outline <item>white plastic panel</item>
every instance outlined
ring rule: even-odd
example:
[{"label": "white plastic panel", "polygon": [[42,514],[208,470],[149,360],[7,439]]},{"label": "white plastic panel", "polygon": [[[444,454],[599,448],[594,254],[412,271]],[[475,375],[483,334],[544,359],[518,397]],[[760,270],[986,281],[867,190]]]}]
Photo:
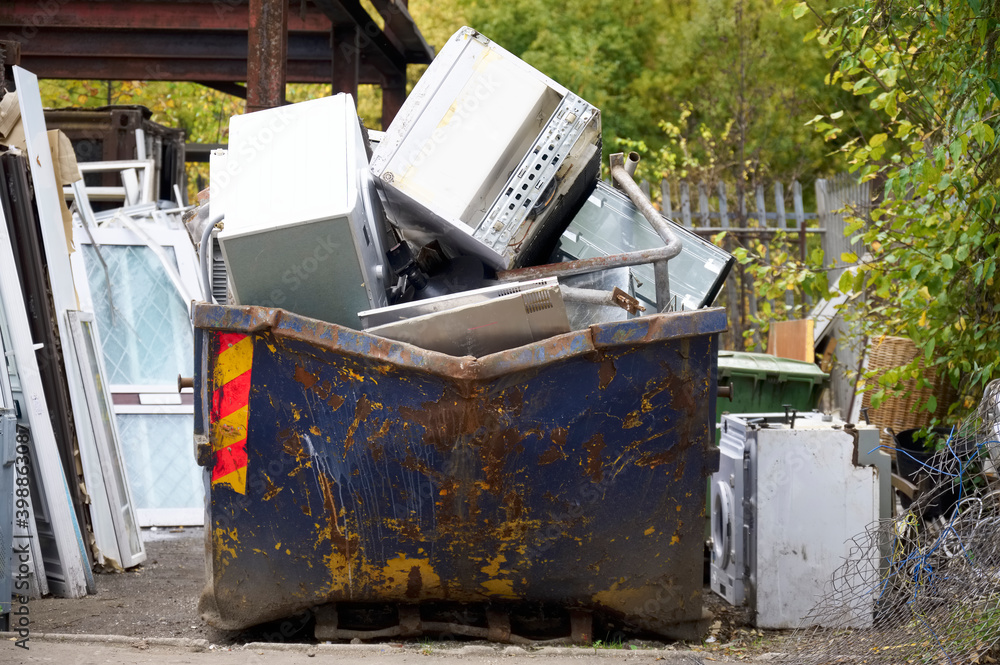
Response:
[{"label": "white plastic panel", "polygon": [[[852,538],[864,533],[868,525],[879,519],[879,488],[876,468],[854,467],[851,462],[854,446],[853,437],[842,430],[803,428],[800,423],[796,429],[762,429],[757,432],[756,498],[758,508],[756,526],[756,603],[758,627],[775,629],[796,628],[823,597],[835,571],[851,556]],[[876,587],[878,563],[872,559],[867,569],[859,566],[858,578],[849,586],[853,588]],[[854,627],[870,626],[872,612],[858,612],[858,617],[868,616],[868,621]]]},{"label": "white plastic panel", "polygon": [[356,143],[346,129],[353,127],[360,134],[360,126],[350,95],[338,95],[232,117],[230,123],[229,150],[225,165],[229,176],[225,227],[228,235],[310,222],[345,213],[356,205],[358,194],[357,169],[366,166],[366,156],[358,155]]},{"label": "white plastic panel", "polygon": [[[51,527],[51,550],[47,552],[45,571],[50,580],[49,589],[57,595],[74,598],[86,596],[89,568],[76,516],[70,501],[67,482],[60,459],[44,393],[24,302],[16,269],[5,217],[0,208],[0,307],[3,311],[6,332],[11,336],[3,346],[13,352],[7,359],[8,363],[15,365],[24,402],[22,406],[30,423],[32,467],[40,484],[34,488],[39,492],[38,505],[34,506],[36,516],[43,511]],[[37,80],[31,75],[22,94],[30,98],[30,86],[33,80],[37,96]],[[74,359],[64,347],[64,358],[68,367]],[[15,67],[15,73],[21,73],[17,89],[22,90],[23,71]],[[50,155],[45,142],[45,156]],[[30,122],[25,131],[31,131]],[[68,378],[75,376],[70,370]],[[42,194],[36,188],[36,196]]]}]

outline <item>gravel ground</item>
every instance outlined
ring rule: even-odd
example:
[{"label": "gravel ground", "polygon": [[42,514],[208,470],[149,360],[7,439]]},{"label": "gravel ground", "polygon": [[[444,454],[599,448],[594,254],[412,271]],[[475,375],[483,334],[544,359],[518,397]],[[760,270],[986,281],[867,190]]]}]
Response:
[{"label": "gravel ground", "polygon": [[[12,647],[16,662],[83,662],[153,662],[147,658],[162,653],[175,655],[155,662],[200,662],[211,654],[217,654],[211,662],[237,662],[220,654],[288,653],[289,663],[308,656],[304,650],[318,650],[336,660],[345,654],[313,643],[311,632],[289,636],[288,641],[306,644],[263,644],[275,641],[273,626],[241,631],[221,631],[205,624],[197,613],[197,603],[205,581],[203,528],[143,530],[147,559],[144,564],[124,573],[96,575],[97,593],[80,599],[46,598],[30,602],[34,650],[29,654]],[[770,651],[782,635],[761,633],[749,627],[747,612],[724,604],[706,589],[705,604],[717,616],[706,642],[693,644],[635,641],[600,649],[542,650],[563,658],[603,658],[617,656],[636,662],[654,661],[684,663],[742,660]],[[364,646],[346,661],[363,656],[375,664],[388,653],[394,664],[418,656],[433,655],[444,660],[465,657],[455,649],[478,649],[481,657],[502,656],[507,664],[517,652],[504,652],[505,646],[479,642],[459,644],[424,640]],[[90,637],[79,643],[66,642],[56,636],[122,636],[103,643]],[[0,662],[12,662],[3,657],[7,645],[0,646]],[[524,652],[524,658],[541,656],[541,651]],[[63,653],[73,653],[72,660],[61,660]],[[193,648],[181,640],[195,640]],[[239,663],[258,662],[251,657]],[[294,651],[277,651],[286,646]],[[260,650],[251,643],[262,644]]]},{"label": "gravel ground", "polygon": [[46,598],[30,602],[32,630],[45,633],[109,635],[136,637],[180,637],[202,639],[215,643],[230,643],[238,634],[217,630],[202,622],[197,611],[197,603],[205,581],[204,546],[204,532],[202,528],[142,530],[148,558],[145,563],[123,573],[96,574],[97,593],[80,599]]}]

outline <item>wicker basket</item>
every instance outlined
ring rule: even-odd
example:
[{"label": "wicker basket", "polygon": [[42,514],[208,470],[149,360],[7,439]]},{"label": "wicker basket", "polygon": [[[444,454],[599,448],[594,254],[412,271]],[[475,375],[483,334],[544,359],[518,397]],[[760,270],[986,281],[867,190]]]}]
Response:
[{"label": "wicker basket", "polygon": [[[910,339],[885,336],[873,340],[868,349],[868,369],[879,370],[878,375],[889,369],[907,365],[920,354],[919,367],[924,370],[924,378],[932,385],[914,391],[915,379],[903,383],[905,390],[913,392],[903,397],[890,397],[884,400],[878,409],[869,409],[869,420],[880,429],[880,443],[885,446],[894,447],[893,438],[884,431],[887,426],[896,432],[928,425],[933,418],[945,418],[949,406],[957,394],[946,379],[939,381],[933,368],[924,369],[924,360],[915,344]],[[932,414],[918,409],[932,394],[937,400],[937,410]],[[862,408],[870,408],[872,390],[868,389],[862,395]],[[868,384],[874,385],[874,378]]]}]

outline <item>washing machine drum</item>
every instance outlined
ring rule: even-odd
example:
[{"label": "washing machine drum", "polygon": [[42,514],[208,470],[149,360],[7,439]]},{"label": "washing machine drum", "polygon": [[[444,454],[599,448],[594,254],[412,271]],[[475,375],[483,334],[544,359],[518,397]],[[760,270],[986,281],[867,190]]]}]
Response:
[{"label": "washing machine drum", "polygon": [[716,480],[711,516],[712,554],[714,563],[722,569],[728,567],[734,554],[733,549],[734,509],[735,503],[732,489],[726,481]]}]

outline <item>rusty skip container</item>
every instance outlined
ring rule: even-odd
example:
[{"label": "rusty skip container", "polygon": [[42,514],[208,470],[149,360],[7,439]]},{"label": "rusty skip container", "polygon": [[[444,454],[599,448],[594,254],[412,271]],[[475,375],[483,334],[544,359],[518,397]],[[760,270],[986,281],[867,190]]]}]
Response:
[{"label": "rusty skip container", "polygon": [[724,309],[706,309],[607,323],[477,359],[453,357],[274,309],[201,304],[195,304],[195,437],[198,458],[206,473],[208,583],[201,600],[201,613],[215,626],[234,629],[296,615],[327,603],[538,602],[599,611],[638,629],[684,636],[701,620],[706,478],[719,467],[714,437],[718,335],[727,327]]}]

